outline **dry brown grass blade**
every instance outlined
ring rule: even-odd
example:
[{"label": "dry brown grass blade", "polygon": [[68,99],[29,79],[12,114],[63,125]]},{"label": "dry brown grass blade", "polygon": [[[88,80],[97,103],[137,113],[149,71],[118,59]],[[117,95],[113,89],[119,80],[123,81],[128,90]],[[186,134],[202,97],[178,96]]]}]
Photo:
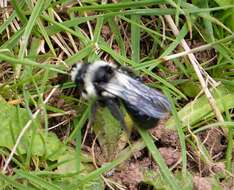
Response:
[{"label": "dry brown grass blade", "polygon": [[[193,53],[188,53],[187,55],[191,63],[198,78],[202,88],[208,100],[211,107],[214,112],[216,117],[219,122],[223,122],[224,120],[222,115],[216,103],[214,98],[211,93],[207,85],[207,79],[210,80],[211,78],[201,67],[198,61]],[[177,36],[179,35],[179,31],[172,18],[170,15],[165,15],[165,18],[174,35]],[[185,51],[189,51],[191,50],[190,48],[184,39],[182,39],[180,44],[181,44]],[[161,5],[161,8],[168,8],[164,5]],[[214,82],[213,78],[212,81],[213,82]],[[204,77],[205,75],[206,79]]]}]

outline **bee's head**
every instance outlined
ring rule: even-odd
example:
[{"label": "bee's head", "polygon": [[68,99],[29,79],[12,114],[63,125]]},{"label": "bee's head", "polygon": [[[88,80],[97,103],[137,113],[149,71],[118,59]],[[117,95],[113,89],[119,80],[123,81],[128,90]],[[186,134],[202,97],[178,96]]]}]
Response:
[{"label": "bee's head", "polygon": [[86,64],[78,63],[72,66],[71,74],[71,78],[73,82],[74,82],[78,85],[82,87],[84,86],[84,83],[85,77],[89,64]]},{"label": "bee's head", "polygon": [[92,64],[84,63],[77,63],[72,69],[71,73],[71,77],[72,81],[76,83],[83,91],[83,93],[87,96],[96,96],[100,94],[102,90],[99,88],[101,84],[106,83],[110,82],[109,81],[112,77],[114,73],[114,66],[104,61],[96,61]]}]

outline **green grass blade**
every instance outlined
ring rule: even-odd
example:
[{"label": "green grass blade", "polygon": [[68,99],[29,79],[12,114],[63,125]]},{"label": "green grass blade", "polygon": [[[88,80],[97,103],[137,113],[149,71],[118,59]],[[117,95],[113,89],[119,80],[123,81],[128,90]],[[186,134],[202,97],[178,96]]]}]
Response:
[{"label": "green grass blade", "polygon": [[2,24],[1,22],[0,29],[0,33],[1,35],[3,31],[6,30],[6,29],[12,22],[16,17],[17,15],[15,11],[8,17],[10,18],[7,18]]},{"label": "green grass blade", "polygon": [[129,19],[123,16],[119,16],[120,19],[121,17],[121,19],[126,21],[133,25],[137,26],[142,29],[146,32],[152,35],[155,35],[163,38],[164,37],[169,40],[174,41],[174,39],[171,39],[173,38],[167,36],[163,36],[162,34],[151,29],[144,26]]},{"label": "green grass blade", "polygon": [[[135,152],[141,150],[145,147],[143,142],[142,141],[138,141],[138,142],[131,146],[131,148],[128,147],[123,150],[114,161],[107,163],[106,163],[99,168],[92,172],[91,172],[87,175],[83,177],[79,183],[77,183],[76,187],[80,187],[80,186],[85,184],[89,181],[112,169],[114,168],[125,161],[126,160]],[[76,189],[75,187],[74,190]]]},{"label": "green grass blade", "polygon": [[76,153],[75,153],[76,155],[76,171],[79,172],[80,172],[81,164],[81,140],[82,136],[81,135],[81,131],[82,127],[79,121],[77,120],[75,120],[74,123],[74,125],[77,130],[77,134],[75,134],[76,138],[76,151],[75,149]]},{"label": "green grass blade", "polygon": [[83,113],[79,121],[75,126],[75,128],[67,139],[66,138],[65,145],[68,141],[69,142],[74,139],[79,132],[80,129],[82,128],[89,117],[90,110],[92,105],[91,106],[91,102],[89,105]]},{"label": "green grass blade", "polygon": [[146,6],[154,4],[164,3],[168,2],[164,0],[145,0],[143,1],[126,2],[116,3],[104,4],[98,5],[78,7],[73,7],[68,10],[70,12],[86,11],[95,10],[95,11],[102,10],[109,10],[107,11],[114,10],[118,10],[124,8],[132,8]]},{"label": "green grass blade", "polygon": [[20,60],[16,58],[15,58],[12,56],[5,55],[0,53],[0,60],[8,61],[10,63],[14,64],[29,65],[34,66],[40,68],[49,69],[49,70],[64,74],[66,74],[68,73],[64,71],[59,69],[59,66],[48,64],[40,64],[29,59],[20,59]]},{"label": "green grass blade", "polygon": [[172,173],[170,171],[162,157],[159,151],[155,145],[153,140],[151,136],[149,135],[148,131],[144,130],[139,127],[138,130],[138,131],[140,134],[147,147],[155,161],[158,165],[162,174],[165,179],[165,180],[169,185],[172,190],[179,190],[181,189],[178,185],[176,180]]},{"label": "green grass blade", "polygon": [[62,23],[57,22],[53,20],[49,17],[47,16],[43,16],[44,19],[54,25],[61,29],[61,30],[65,32],[65,31],[81,39],[81,40],[90,42],[90,39],[89,39],[82,34],[77,32],[78,31],[75,31],[69,28]]},{"label": "green grass blade", "polygon": [[17,170],[16,173],[18,175],[21,177],[22,177],[28,180],[33,184],[36,184],[36,186],[49,190],[61,190],[63,189],[58,186],[52,183],[47,181],[42,178],[35,175],[28,173],[30,172],[25,172],[21,170]]},{"label": "green grass blade", "polygon": [[6,176],[2,174],[0,174],[1,181],[2,180],[6,182],[4,183],[9,183],[4,185],[6,185],[7,188],[8,185],[12,187],[12,186],[17,189],[20,190],[27,190],[25,189],[30,190],[35,190],[35,188],[24,185],[23,184],[16,181],[15,177],[7,176]]},{"label": "green grass blade", "polygon": [[[22,43],[21,43],[19,52],[18,57],[19,59],[23,59],[28,43],[31,32],[36,22],[37,17],[39,16],[43,8],[44,2],[42,1],[37,1],[34,8],[33,9],[32,13],[26,26],[22,37]],[[20,72],[22,65],[21,66],[20,64],[16,66],[16,70],[15,74],[16,78],[18,78],[20,74]]]},{"label": "green grass blade", "polygon": [[187,174],[187,154],[185,140],[185,134],[184,134],[180,119],[177,113],[177,111],[175,105],[175,104],[170,94],[166,91],[164,91],[165,95],[168,97],[172,107],[172,112],[174,119],[175,117],[177,131],[178,133],[181,147],[182,157],[182,172],[184,176],[184,178]]},{"label": "green grass blade", "polygon": [[[116,17],[112,17],[108,18],[108,23],[112,32],[114,33],[114,38],[116,39],[116,43],[117,42],[120,49],[121,55],[126,56],[126,51],[124,41],[122,37],[120,28],[117,23],[119,22],[119,19]],[[116,22],[113,22],[113,20],[116,20]]]},{"label": "green grass blade", "polygon": [[65,61],[68,65],[71,65],[77,62],[82,60],[82,59],[86,57],[92,52],[94,48],[94,44],[92,43],[89,45],[88,45],[77,53],[67,58]]},{"label": "green grass blade", "polygon": [[1,49],[7,48],[5,49],[11,49],[15,48],[16,44],[18,44],[20,38],[23,34],[25,29],[24,27],[22,28],[15,33],[12,37],[3,44],[1,45]]},{"label": "green grass blade", "polygon": [[17,2],[16,0],[11,0],[12,6],[13,6],[16,13],[19,18],[19,19],[23,24],[23,25],[27,23],[28,21],[28,20],[23,12],[22,8],[25,3],[24,1]]},{"label": "green grass blade", "polygon": [[[135,63],[139,64],[140,60],[140,28],[137,26],[133,24],[131,24],[131,39],[132,55],[132,59]],[[136,15],[132,15],[131,18],[131,19],[133,22],[141,24],[140,23],[140,16]]]},{"label": "green grass blade", "polygon": [[42,22],[41,19],[38,19],[37,22],[37,24],[40,30],[40,32],[43,36],[51,51],[54,56],[56,57],[56,53],[54,49],[53,45],[49,37],[49,35],[48,35],[46,30],[45,27],[44,27]]}]

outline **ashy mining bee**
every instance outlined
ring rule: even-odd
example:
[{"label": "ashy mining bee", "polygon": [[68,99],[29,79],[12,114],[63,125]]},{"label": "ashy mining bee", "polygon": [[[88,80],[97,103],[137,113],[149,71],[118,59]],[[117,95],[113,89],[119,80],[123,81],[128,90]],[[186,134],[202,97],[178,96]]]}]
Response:
[{"label": "ashy mining bee", "polygon": [[92,64],[84,63],[79,63],[75,65],[71,72],[71,79],[79,86],[82,91],[82,96],[88,99],[93,98],[98,102],[107,107],[115,118],[116,118],[125,129],[126,127],[123,114],[120,110],[120,105],[123,104],[129,114],[134,122],[135,122],[140,126],[146,128],[151,128],[156,126],[158,120],[164,118],[167,112],[169,112],[171,109],[170,103],[166,97],[158,91],[145,85],[145,84],[135,77],[130,76],[129,72],[122,68],[104,61],[96,61]]}]

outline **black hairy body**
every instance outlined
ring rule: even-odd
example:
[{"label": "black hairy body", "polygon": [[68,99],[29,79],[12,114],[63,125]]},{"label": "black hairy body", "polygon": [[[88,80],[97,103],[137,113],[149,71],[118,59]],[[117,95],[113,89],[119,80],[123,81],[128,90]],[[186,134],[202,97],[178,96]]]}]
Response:
[{"label": "black hairy body", "polygon": [[134,122],[137,122],[139,126],[146,128],[150,128],[154,127],[159,119],[164,118],[166,113],[170,110],[170,105],[166,97],[156,90],[147,86],[136,78],[129,75],[127,71],[122,69],[103,61],[97,61],[92,64],[77,64],[73,69],[71,73],[72,79],[82,90],[82,95],[86,98],[95,98],[97,102],[99,102],[108,107],[114,117],[119,120],[121,125],[126,128],[124,117],[119,108],[121,102],[124,106],[129,114],[132,118]]}]

